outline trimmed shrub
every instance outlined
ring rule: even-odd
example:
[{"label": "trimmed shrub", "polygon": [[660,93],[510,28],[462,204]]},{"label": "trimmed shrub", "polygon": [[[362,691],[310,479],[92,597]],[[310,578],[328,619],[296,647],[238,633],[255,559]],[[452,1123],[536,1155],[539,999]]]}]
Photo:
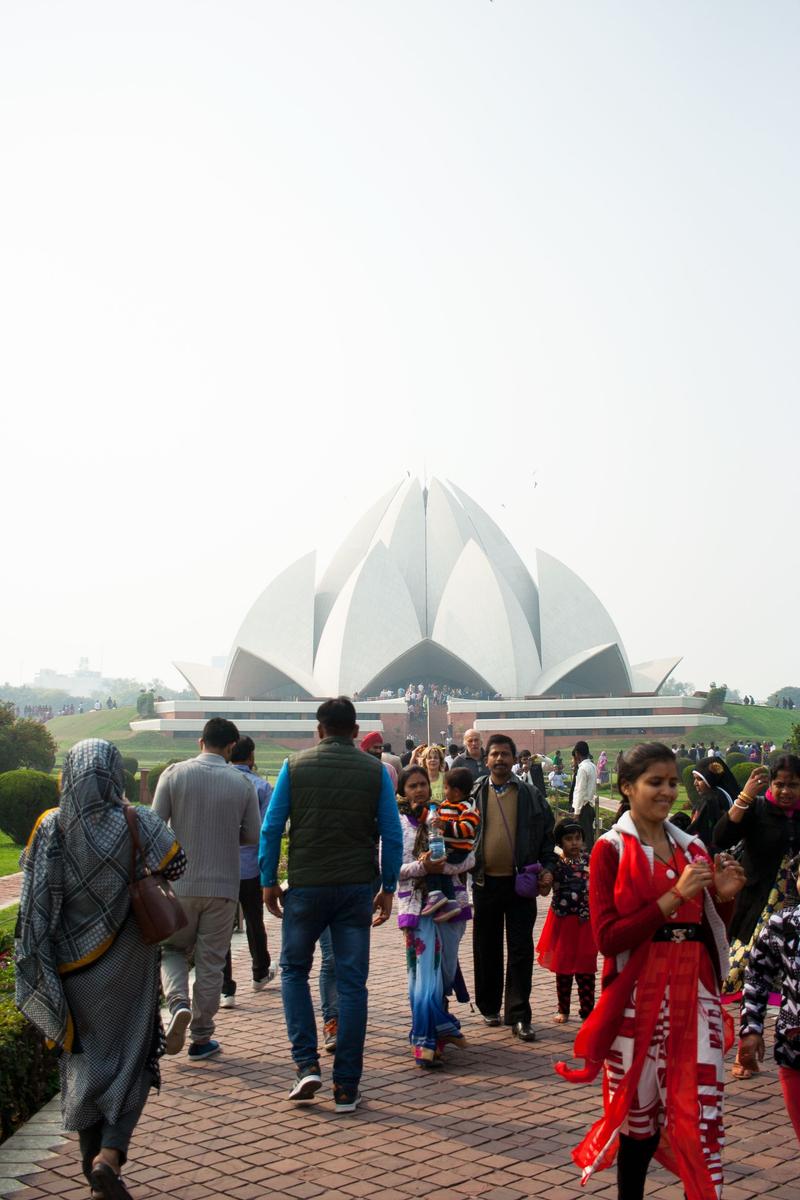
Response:
[{"label": "trimmed shrub", "polygon": [[58,1059],[55,1050],[48,1050],[41,1035],[14,1006],[13,936],[4,933],[0,938],[0,1142],[8,1137],[57,1093],[59,1086]]},{"label": "trimmed shrub", "polygon": [[759,764],[752,763],[748,761],[745,761],[734,765],[731,769],[734,776],[741,789],[750,777],[753,771]]},{"label": "trimmed shrub", "polygon": [[154,766],[150,769],[148,779],[148,787],[151,798],[154,797],[158,780],[166,767],[180,761],[184,761],[183,759],[173,758],[166,763]]},{"label": "trimmed shrub", "polygon": [[133,756],[121,755],[122,766],[124,771],[135,776],[139,769],[139,764],[137,759]]},{"label": "trimmed shrub", "polygon": [[58,783],[54,777],[35,770],[20,769],[0,774],[0,828],[18,845],[25,846],[38,817],[46,810],[58,805]]},{"label": "trimmed shrub", "polygon": [[130,772],[126,769],[124,772],[124,784],[125,794],[128,800],[132,803],[139,803],[140,787],[139,780]]},{"label": "trimmed shrub", "polygon": [[690,769],[694,768],[694,761],[685,757],[680,757],[676,759],[676,767],[680,779],[683,780],[685,770],[688,766]]},{"label": "trimmed shrub", "polygon": [[694,763],[690,761],[681,774],[682,781],[686,790],[689,801],[693,807],[700,804],[699,797],[695,787],[692,772],[694,768]]},{"label": "trimmed shrub", "polygon": [[733,769],[735,765],[748,761],[746,757],[742,752],[734,751],[725,755],[725,761],[729,768]]}]

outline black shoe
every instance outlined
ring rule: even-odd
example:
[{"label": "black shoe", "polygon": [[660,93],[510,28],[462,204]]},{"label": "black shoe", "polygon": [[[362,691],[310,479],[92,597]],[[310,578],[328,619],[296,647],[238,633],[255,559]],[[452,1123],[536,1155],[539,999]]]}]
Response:
[{"label": "black shoe", "polygon": [[296,1075],[294,1084],[289,1094],[289,1099],[295,1102],[306,1102],[312,1099],[321,1086],[321,1077],[318,1063],[310,1063],[298,1069]]},{"label": "black shoe", "polygon": [[530,1023],[519,1021],[513,1024],[512,1031],[513,1035],[526,1042],[532,1042],[536,1041],[536,1033]]},{"label": "black shoe", "polygon": [[483,1014],[483,1020],[485,1024],[490,1027],[498,1027],[502,1024],[500,1014]]}]

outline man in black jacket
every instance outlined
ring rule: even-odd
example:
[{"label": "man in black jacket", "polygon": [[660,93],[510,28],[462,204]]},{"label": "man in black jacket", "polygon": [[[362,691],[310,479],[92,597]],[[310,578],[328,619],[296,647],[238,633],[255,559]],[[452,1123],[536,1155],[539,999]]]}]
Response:
[{"label": "man in black jacket", "polygon": [[[555,862],[554,821],[551,809],[539,791],[512,774],[517,751],[511,738],[503,734],[494,734],[488,739],[486,763],[490,774],[477,781],[471,794],[482,818],[475,844],[473,940],[476,1002],[487,1026],[501,1025],[501,1004],[504,1009],[503,1020],[522,1041],[534,1041],[536,1036],[531,1024],[530,996],[534,951],[532,934],[537,912],[536,901],[516,894],[514,877],[527,865],[540,862],[539,895],[547,895],[551,889]],[[503,955],[504,932],[508,948],[504,985]]]}]

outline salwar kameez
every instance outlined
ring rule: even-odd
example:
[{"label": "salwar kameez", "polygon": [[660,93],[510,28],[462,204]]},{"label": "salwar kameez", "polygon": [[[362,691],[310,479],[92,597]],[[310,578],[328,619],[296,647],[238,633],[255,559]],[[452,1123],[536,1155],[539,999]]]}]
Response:
[{"label": "salwar kameez", "polygon": [[405,930],[409,1001],[411,1009],[412,1021],[409,1039],[416,1061],[421,1064],[431,1062],[440,1057],[445,1044],[467,1045],[458,1020],[444,1008],[442,969],[442,946],[437,923],[430,917],[420,917],[417,928]]},{"label": "salwar kameez", "polygon": [[574,1081],[589,1081],[603,1068],[604,1113],[572,1153],[584,1180],[613,1163],[621,1136],[655,1147],[657,1160],[680,1177],[688,1200],[718,1200],[722,1183],[722,1142],[723,1054],[733,1041],[732,1023],[721,1007],[719,978],[727,966],[724,924],[708,894],[684,902],[667,921],[658,906],[658,897],[670,890],[688,862],[708,859],[703,844],[669,825],[669,836],[675,846],[672,862],[666,866],[645,853],[628,813],[597,845],[592,858],[591,905],[593,922],[601,949],[605,946],[604,989],[599,1002],[576,1039],[575,1055],[587,1059],[584,1070],[571,1070],[557,1063],[559,1073]]}]

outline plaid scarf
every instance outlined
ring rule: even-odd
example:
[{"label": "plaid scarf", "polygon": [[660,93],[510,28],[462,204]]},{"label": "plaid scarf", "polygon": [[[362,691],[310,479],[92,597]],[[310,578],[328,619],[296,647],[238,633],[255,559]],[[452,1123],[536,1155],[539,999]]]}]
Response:
[{"label": "plaid scarf", "polygon": [[[15,949],[17,1006],[48,1039],[68,1050],[72,1049],[73,1026],[61,983],[62,976],[95,962],[110,948],[129,914],[131,840],[123,810],[125,802],[122,760],[116,746],[98,739],[85,739],[70,750],[64,764],[59,808],[41,815],[21,859],[23,879]],[[171,832],[151,809],[137,809],[140,838],[148,867],[155,871],[176,855],[178,848]]]}]

